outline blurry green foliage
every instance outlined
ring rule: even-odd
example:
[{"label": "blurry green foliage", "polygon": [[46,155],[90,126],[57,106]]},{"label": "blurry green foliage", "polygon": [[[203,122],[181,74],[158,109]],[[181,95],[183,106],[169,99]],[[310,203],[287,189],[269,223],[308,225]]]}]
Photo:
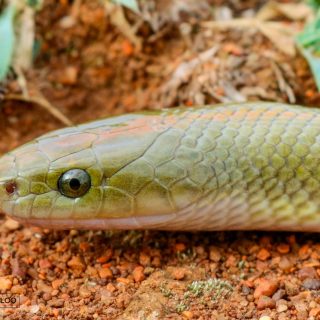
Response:
[{"label": "blurry green foliage", "polygon": [[136,13],[139,13],[139,9],[138,5],[137,0],[113,0],[113,2],[119,5],[120,5],[124,6],[128,8]]},{"label": "blurry green foliage", "polygon": [[320,92],[320,0],[309,0],[308,3],[312,6],[315,11],[315,19],[311,22],[306,25],[303,31],[296,38],[296,42],[301,52],[307,61],[310,67],[316,82],[317,87]]},{"label": "blurry green foliage", "polygon": [[13,24],[15,9],[12,5],[6,8],[0,15],[0,81],[5,78],[9,70],[11,63],[13,55],[15,40],[14,28]]}]

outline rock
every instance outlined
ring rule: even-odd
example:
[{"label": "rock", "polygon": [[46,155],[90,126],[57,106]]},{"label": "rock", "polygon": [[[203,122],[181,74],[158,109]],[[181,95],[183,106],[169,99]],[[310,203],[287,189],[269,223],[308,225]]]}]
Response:
[{"label": "rock", "polygon": [[284,254],[289,253],[290,249],[290,246],[288,244],[282,243],[283,244],[279,244],[277,247],[277,251],[282,254]]},{"label": "rock", "polygon": [[320,288],[320,280],[318,279],[314,279],[308,278],[303,281],[302,285],[305,289],[312,290],[319,290]]},{"label": "rock", "polygon": [[211,261],[218,262],[221,260],[221,255],[218,249],[217,248],[212,246],[211,248],[210,246],[209,257],[209,258]]},{"label": "rock", "polygon": [[237,264],[237,258],[233,255],[231,254],[227,259],[225,263],[225,266],[228,268],[235,267]]},{"label": "rock", "polygon": [[17,258],[14,258],[10,260],[12,272],[11,273],[13,276],[20,277],[23,279],[24,279],[27,273],[27,267],[26,263],[21,260]]},{"label": "rock", "polygon": [[39,261],[39,265],[40,269],[47,269],[51,267],[52,266],[51,262],[47,259],[40,259]]},{"label": "rock", "polygon": [[177,268],[174,268],[171,272],[173,279],[177,280],[181,280],[185,277],[186,273],[186,270],[184,268],[180,268],[176,267]]},{"label": "rock", "polygon": [[183,243],[176,243],[174,248],[175,252],[182,252],[186,250],[186,245]]},{"label": "rock", "polygon": [[309,312],[309,316],[311,317],[315,317],[319,315],[320,313],[320,308],[312,308]]},{"label": "rock", "polygon": [[281,298],[285,296],[286,292],[284,291],[286,290],[280,289],[278,290],[273,294],[272,299],[276,301],[280,300]]},{"label": "rock", "polygon": [[100,296],[101,294],[100,299],[101,301],[108,305],[109,304],[111,304],[112,300],[112,294],[109,290],[103,289],[100,290]]},{"label": "rock", "polygon": [[17,294],[21,295],[26,293],[26,289],[27,290],[25,285],[16,285],[12,287],[10,291],[13,294]]},{"label": "rock", "polygon": [[299,292],[299,286],[297,284],[290,281],[285,281],[285,290],[288,296],[294,296],[298,294]]},{"label": "rock", "polygon": [[297,319],[299,320],[303,320],[307,319],[308,315],[308,309],[307,305],[303,302],[298,302],[300,303],[296,303],[295,306],[294,306],[297,311]]},{"label": "rock", "polygon": [[36,314],[40,309],[40,306],[38,305],[34,305],[30,306],[30,310],[29,308],[30,313]]},{"label": "rock", "polygon": [[139,266],[135,267],[132,273],[133,277],[135,281],[136,282],[140,282],[144,280],[145,278],[144,272],[144,268],[142,266]]},{"label": "rock", "polygon": [[53,291],[52,287],[46,284],[43,280],[39,280],[37,283],[37,287],[39,291],[46,293],[51,293]]},{"label": "rock", "polygon": [[72,85],[76,83],[78,78],[79,71],[78,67],[73,66],[69,66],[58,72],[57,70],[57,76],[55,80],[60,83],[64,85]]},{"label": "rock", "polygon": [[83,298],[87,298],[91,296],[91,293],[85,285],[82,285],[79,290],[79,295]]},{"label": "rock", "polygon": [[111,249],[107,249],[103,256],[102,256],[98,258],[97,257],[97,262],[101,263],[102,264],[107,262],[112,258],[113,254],[113,250]]},{"label": "rock", "polygon": [[52,307],[60,308],[63,307],[65,302],[64,299],[55,299],[48,301],[48,305]]},{"label": "rock", "polygon": [[291,272],[290,271],[293,266],[293,264],[287,257],[283,256],[285,257],[281,257],[279,264],[278,264],[280,269],[283,271],[287,272]]},{"label": "rock", "polygon": [[310,254],[310,247],[307,243],[306,245],[304,245],[299,249],[298,254],[300,259],[303,260],[307,260],[305,259],[309,258]]},{"label": "rock", "polygon": [[279,312],[280,313],[285,311],[288,310],[287,301],[282,299],[281,298],[278,302],[277,300],[276,307],[277,312]]},{"label": "rock", "polygon": [[193,317],[193,313],[190,311],[183,311],[182,314],[183,317],[187,319],[192,319]]},{"label": "rock", "polygon": [[56,279],[54,280],[53,280],[51,284],[53,289],[59,289],[59,288],[64,282],[64,280],[62,279]]},{"label": "rock", "polygon": [[269,251],[267,249],[263,248],[257,253],[257,258],[262,261],[265,261],[271,257],[271,255]]},{"label": "rock", "polygon": [[308,278],[310,279],[314,279],[318,278],[318,275],[315,269],[316,268],[310,267],[304,267],[298,271],[298,277],[300,280],[304,280]]},{"label": "rock", "polygon": [[262,278],[258,280],[258,284],[254,292],[254,298],[257,299],[261,296],[265,296],[269,297],[275,293],[275,292],[278,288],[278,282],[275,280]]},{"label": "rock", "polygon": [[11,231],[17,230],[20,226],[19,222],[16,221],[10,218],[7,218],[3,225],[5,228]]},{"label": "rock", "polygon": [[52,299],[52,297],[51,293],[44,293],[42,297],[44,301],[48,301]]},{"label": "rock", "polygon": [[258,300],[257,305],[257,309],[259,310],[263,310],[267,308],[271,308],[269,309],[275,308],[276,303],[275,302],[273,299],[267,296],[262,295]]},{"label": "rock", "polygon": [[85,265],[82,260],[79,256],[74,256],[68,261],[67,265],[75,272],[80,274],[84,271],[85,267]]},{"label": "rock", "polygon": [[0,290],[6,291],[11,289],[12,285],[13,285],[12,278],[11,278],[4,276],[2,277],[0,277]]},{"label": "rock", "polygon": [[269,316],[263,315],[265,316],[262,316],[258,319],[261,320],[271,320],[273,319]]},{"label": "rock", "polygon": [[114,293],[112,292],[116,291],[116,287],[111,283],[108,283],[106,287],[106,291],[107,289],[110,293]]},{"label": "rock", "polygon": [[111,270],[109,269],[111,268],[102,268],[98,271],[100,278],[104,279],[108,279],[106,278],[110,279],[113,278],[113,274]]},{"label": "rock", "polygon": [[139,258],[139,262],[142,266],[146,267],[144,266],[149,266],[150,264],[151,259],[150,256],[142,252],[141,251]]}]

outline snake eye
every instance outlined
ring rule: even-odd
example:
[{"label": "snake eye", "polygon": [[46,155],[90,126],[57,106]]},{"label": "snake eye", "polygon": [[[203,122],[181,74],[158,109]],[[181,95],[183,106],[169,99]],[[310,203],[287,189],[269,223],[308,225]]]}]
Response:
[{"label": "snake eye", "polygon": [[9,181],[11,182],[7,182],[5,185],[5,189],[8,195],[12,195],[16,192],[17,188],[17,184],[13,181]]},{"label": "snake eye", "polygon": [[58,181],[58,189],[60,193],[67,197],[71,198],[75,198],[83,196],[89,189],[91,185],[91,180],[90,176],[85,170],[79,169],[72,169],[68,171],[67,171],[61,175]]}]

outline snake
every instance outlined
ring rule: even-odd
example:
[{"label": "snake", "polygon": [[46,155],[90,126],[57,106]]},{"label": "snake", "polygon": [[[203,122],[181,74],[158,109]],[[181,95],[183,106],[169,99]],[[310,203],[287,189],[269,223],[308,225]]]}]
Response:
[{"label": "snake", "polygon": [[243,230],[320,231],[320,109],[272,102],[245,102],[193,107],[181,107],[144,111],[114,116],[75,126],[52,131],[3,155],[0,159],[0,211],[26,225],[55,229],[145,229],[190,231]]}]

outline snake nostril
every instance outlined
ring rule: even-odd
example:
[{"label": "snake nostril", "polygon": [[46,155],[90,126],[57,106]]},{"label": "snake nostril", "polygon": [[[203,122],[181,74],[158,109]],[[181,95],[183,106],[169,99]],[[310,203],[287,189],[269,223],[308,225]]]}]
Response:
[{"label": "snake nostril", "polygon": [[12,181],[8,182],[6,182],[4,186],[6,191],[8,195],[10,195],[14,194],[17,189],[17,185],[16,182]]}]

